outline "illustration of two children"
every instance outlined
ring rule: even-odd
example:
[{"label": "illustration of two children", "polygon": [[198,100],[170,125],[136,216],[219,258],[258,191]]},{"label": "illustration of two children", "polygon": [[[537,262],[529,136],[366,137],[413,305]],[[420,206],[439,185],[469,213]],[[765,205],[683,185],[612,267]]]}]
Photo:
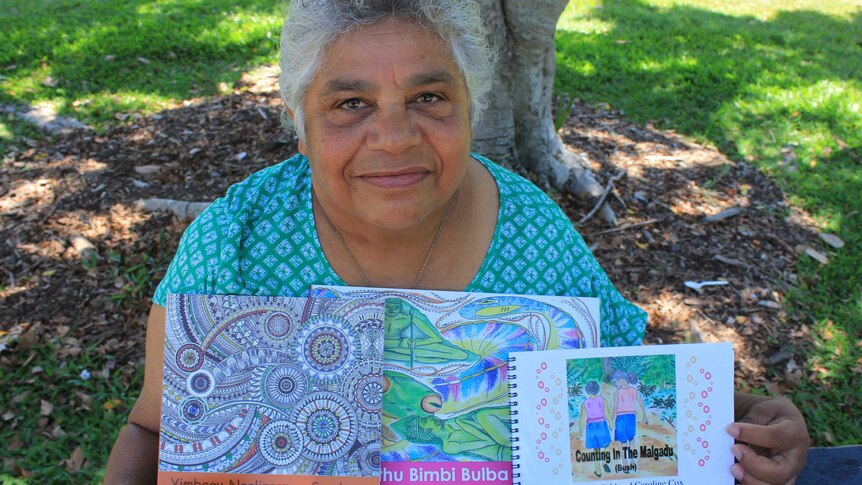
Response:
[{"label": "illustration of two children", "polygon": [[[603,396],[599,395],[600,389],[599,383],[595,381],[588,381],[585,389],[589,397],[581,404],[580,419],[580,429],[585,431],[585,445],[588,449],[603,450],[608,447],[611,441],[609,422],[609,416],[614,415],[614,440],[631,448],[636,434],[637,424],[636,414],[638,405],[642,413],[644,424],[648,424],[643,398],[637,388],[638,380],[637,374],[616,369],[611,376],[611,381],[617,389],[614,394],[613,413],[611,413]],[[596,469],[594,473],[597,477],[601,476],[601,463],[596,460]],[[604,470],[610,472],[609,466],[605,463]],[[629,459],[626,454],[625,460],[628,465]]]}]

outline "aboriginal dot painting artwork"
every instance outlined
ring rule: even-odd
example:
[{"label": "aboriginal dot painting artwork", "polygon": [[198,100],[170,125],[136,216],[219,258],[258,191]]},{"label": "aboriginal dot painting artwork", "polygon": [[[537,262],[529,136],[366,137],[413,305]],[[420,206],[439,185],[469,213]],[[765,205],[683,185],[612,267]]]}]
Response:
[{"label": "aboriginal dot painting artwork", "polygon": [[679,456],[677,446],[677,392],[674,355],[663,354],[574,359],[566,361],[569,426],[569,438],[571,447],[572,483],[600,480],[618,480],[642,477],[674,476],[678,474]]},{"label": "aboriginal dot painting artwork", "polygon": [[379,476],[380,462],[383,337],[383,314],[355,300],[247,296],[170,295],[167,301],[167,320],[160,442],[160,471],[372,477]]}]

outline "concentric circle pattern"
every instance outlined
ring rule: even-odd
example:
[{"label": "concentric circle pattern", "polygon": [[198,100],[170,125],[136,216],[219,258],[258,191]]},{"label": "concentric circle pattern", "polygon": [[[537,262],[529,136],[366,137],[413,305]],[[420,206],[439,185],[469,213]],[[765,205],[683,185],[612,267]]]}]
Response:
[{"label": "concentric circle pattern", "polygon": [[304,445],[304,441],[302,433],[298,427],[289,421],[281,420],[276,420],[269,423],[262,429],[259,440],[260,452],[266,461],[276,466],[282,467],[287,466],[294,462],[300,457]]},{"label": "concentric circle pattern", "polygon": [[200,422],[206,415],[205,403],[201,399],[193,397],[185,399],[180,405],[181,418],[186,422],[190,424],[194,424]]},{"label": "concentric circle pattern", "polygon": [[303,456],[314,461],[325,462],[332,461],[346,454],[355,440],[357,431],[357,420],[353,410],[345,398],[335,393],[329,392],[319,392],[308,396],[294,408],[291,419],[300,428],[307,438],[303,452]]},{"label": "concentric circle pattern", "polygon": [[176,351],[176,362],[178,367],[185,372],[192,372],[201,368],[204,362],[204,354],[201,348],[195,344],[184,344]]},{"label": "concentric circle pattern", "polygon": [[199,370],[189,375],[187,379],[187,390],[191,395],[199,397],[207,397],[215,388],[215,380],[213,374],[207,370]]},{"label": "concentric circle pattern", "polygon": [[277,340],[286,338],[291,334],[294,329],[294,324],[290,317],[286,313],[277,312],[267,317],[264,326],[266,332],[269,337]]},{"label": "concentric circle pattern", "polygon": [[292,365],[281,365],[265,372],[262,383],[263,393],[270,401],[278,406],[290,406],[300,401],[306,394],[308,387],[308,382],[306,377],[300,368]]}]

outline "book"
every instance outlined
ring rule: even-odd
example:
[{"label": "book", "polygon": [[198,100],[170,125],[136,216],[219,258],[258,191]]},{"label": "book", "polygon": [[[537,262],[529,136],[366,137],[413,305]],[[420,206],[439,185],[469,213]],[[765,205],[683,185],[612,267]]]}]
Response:
[{"label": "book", "polygon": [[508,359],[510,352],[559,348],[582,349],[596,347],[600,344],[599,301],[594,298],[487,294],[420,290],[400,290],[346,287],[313,287],[311,294],[317,297],[354,298],[359,305],[383,310],[385,327],[384,348],[383,437],[381,452],[381,483],[434,484],[468,483],[509,485],[512,481]]},{"label": "book", "polygon": [[158,481],[165,484],[189,483],[252,484],[354,484],[369,485],[379,483],[383,334],[382,315],[354,311],[351,301],[332,299],[207,295],[168,295],[167,306]]},{"label": "book", "polygon": [[734,442],[725,429],[733,420],[733,349],[730,343],[669,345],[535,352],[513,352],[510,357],[510,403],[517,422],[513,424],[514,457],[514,484],[580,483],[627,484],[734,484],[729,470],[734,461],[730,448]]}]

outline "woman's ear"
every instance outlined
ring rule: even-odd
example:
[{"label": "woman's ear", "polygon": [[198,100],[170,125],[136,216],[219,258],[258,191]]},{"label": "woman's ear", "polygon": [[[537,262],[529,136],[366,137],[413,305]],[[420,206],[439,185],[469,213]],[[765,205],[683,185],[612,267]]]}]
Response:
[{"label": "woman's ear", "polygon": [[[300,139],[298,142],[298,150],[301,154],[306,155],[305,145],[304,141]],[[285,108],[287,114],[291,121],[295,125],[295,120],[294,111],[289,107]]]}]

